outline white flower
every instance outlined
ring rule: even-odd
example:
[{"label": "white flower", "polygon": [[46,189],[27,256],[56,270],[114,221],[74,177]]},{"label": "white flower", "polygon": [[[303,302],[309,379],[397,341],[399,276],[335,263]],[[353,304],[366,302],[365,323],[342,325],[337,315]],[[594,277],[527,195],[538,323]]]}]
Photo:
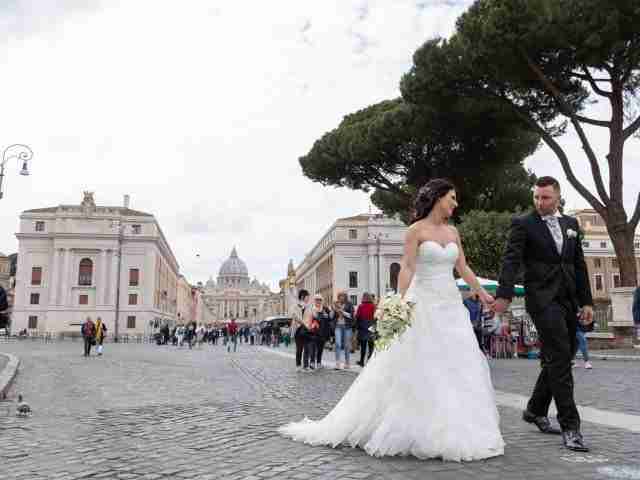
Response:
[{"label": "white flower", "polygon": [[572,229],[567,229],[566,233],[568,238],[576,238],[578,235],[576,231]]},{"label": "white flower", "polygon": [[376,341],[376,348],[380,350],[384,350],[388,348],[392,342],[402,334],[411,324],[413,313],[413,304],[405,301],[399,294],[393,294],[386,297],[382,300],[376,311],[376,317],[378,320],[377,328],[378,338]]}]

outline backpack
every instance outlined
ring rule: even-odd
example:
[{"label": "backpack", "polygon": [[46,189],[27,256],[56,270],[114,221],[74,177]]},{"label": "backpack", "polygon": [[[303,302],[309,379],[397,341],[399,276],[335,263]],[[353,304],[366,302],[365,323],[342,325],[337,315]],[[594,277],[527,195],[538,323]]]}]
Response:
[{"label": "backpack", "polygon": [[84,322],[82,329],[82,332],[83,336],[91,336],[95,334],[94,325],[88,322]]}]

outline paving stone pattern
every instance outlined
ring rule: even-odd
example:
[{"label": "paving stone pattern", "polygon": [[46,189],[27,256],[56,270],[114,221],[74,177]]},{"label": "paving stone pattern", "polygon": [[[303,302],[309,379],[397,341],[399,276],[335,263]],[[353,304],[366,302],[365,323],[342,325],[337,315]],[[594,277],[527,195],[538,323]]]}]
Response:
[{"label": "paving stone pattern", "polygon": [[[560,447],[559,437],[541,435],[519,420],[520,411],[501,408],[502,429],[507,443],[506,456],[481,462],[456,463],[408,458],[371,458],[358,449],[313,447],[282,439],[275,430],[281,424],[307,416],[315,419],[327,413],[353,381],[356,374],[325,369],[311,374],[295,373],[290,360],[243,344],[236,354],[229,354],[219,346],[192,351],[151,345],[106,345],[104,357],[83,358],[81,343],[63,342],[48,344],[18,342],[0,346],[0,350],[20,356],[22,363],[7,402],[0,403],[0,479],[289,479],[440,479],[633,478],[640,478],[640,434],[587,424],[583,427],[594,450],[588,455],[569,454]],[[638,373],[630,370],[631,362],[597,362],[592,372],[576,371],[578,393],[582,404],[592,395],[605,395],[593,406],[636,414]],[[492,366],[497,388],[526,395],[538,368],[530,361],[498,361]],[[12,413],[17,392],[22,392],[35,411],[29,419],[18,419]]]}]

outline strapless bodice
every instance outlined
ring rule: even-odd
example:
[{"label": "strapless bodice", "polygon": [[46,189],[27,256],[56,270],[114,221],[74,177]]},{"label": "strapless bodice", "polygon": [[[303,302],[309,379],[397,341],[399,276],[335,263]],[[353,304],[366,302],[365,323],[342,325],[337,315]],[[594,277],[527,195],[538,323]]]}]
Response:
[{"label": "strapless bodice", "polygon": [[419,245],[415,273],[407,294],[407,300],[418,301],[420,299],[432,301],[436,299],[441,300],[456,298],[459,294],[453,274],[453,270],[459,254],[458,245],[454,242],[449,242],[443,246],[436,241],[427,240]]}]

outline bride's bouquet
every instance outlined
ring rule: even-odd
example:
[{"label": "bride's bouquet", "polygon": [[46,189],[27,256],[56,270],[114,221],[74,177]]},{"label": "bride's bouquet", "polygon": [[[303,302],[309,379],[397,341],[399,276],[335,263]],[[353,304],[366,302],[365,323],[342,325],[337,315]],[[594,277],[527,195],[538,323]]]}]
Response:
[{"label": "bride's bouquet", "polygon": [[375,313],[375,317],[377,322],[375,348],[378,350],[386,350],[396,338],[400,337],[405,330],[410,327],[413,320],[415,303],[405,301],[400,294],[393,294],[385,297],[380,303]]}]

